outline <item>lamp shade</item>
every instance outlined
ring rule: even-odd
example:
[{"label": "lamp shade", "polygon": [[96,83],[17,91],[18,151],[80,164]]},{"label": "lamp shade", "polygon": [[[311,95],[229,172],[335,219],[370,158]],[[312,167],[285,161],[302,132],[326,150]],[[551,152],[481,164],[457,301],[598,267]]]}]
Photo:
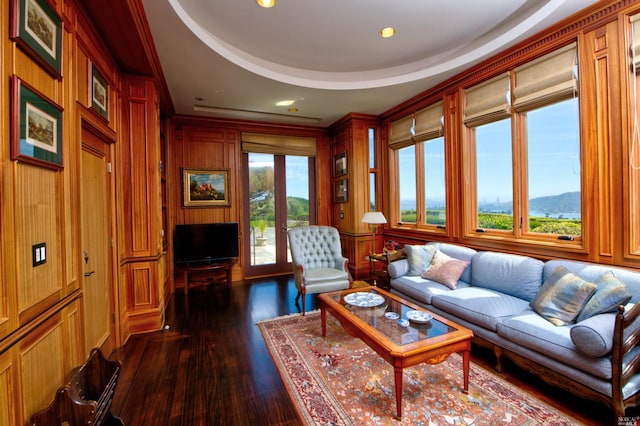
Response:
[{"label": "lamp shade", "polygon": [[369,224],[383,224],[387,223],[387,221],[382,212],[370,211],[371,212],[366,212],[363,216],[361,220],[362,223]]}]

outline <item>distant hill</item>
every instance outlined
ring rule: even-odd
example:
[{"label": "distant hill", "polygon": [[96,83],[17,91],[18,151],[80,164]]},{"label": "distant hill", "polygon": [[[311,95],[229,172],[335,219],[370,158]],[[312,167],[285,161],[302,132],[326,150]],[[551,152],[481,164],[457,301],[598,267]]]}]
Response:
[{"label": "distant hill", "polygon": [[[529,210],[541,214],[547,214],[552,216],[556,216],[562,214],[580,213],[581,209],[581,201],[580,192],[568,192],[558,195],[533,198],[529,200]],[[510,213],[513,207],[509,201],[508,203],[481,203],[479,206],[481,211],[496,212],[506,212]]]}]

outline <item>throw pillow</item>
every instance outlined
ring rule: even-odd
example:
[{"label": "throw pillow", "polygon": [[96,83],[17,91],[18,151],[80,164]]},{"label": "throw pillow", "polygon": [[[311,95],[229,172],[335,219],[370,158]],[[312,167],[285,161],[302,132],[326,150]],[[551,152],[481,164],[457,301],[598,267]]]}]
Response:
[{"label": "throw pillow", "polygon": [[556,326],[566,325],[574,322],[576,318],[582,309],[596,290],[596,285],[586,281],[572,273],[562,266],[558,266],[552,273],[541,287],[536,296],[530,304],[533,310]]},{"label": "throw pillow", "polygon": [[597,287],[596,293],[592,296],[579,314],[576,321],[580,322],[588,318],[601,313],[615,312],[619,305],[626,305],[633,296],[627,290],[625,284],[618,279],[611,271],[607,271],[595,280],[594,283]]},{"label": "throw pillow", "polygon": [[431,246],[421,245],[405,245],[409,267],[407,275],[414,276],[418,276],[427,269],[430,264],[434,254],[435,248]]},{"label": "throw pillow", "polygon": [[456,288],[459,279],[465,269],[469,264],[470,262],[453,258],[438,250],[434,254],[428,269],[421,274],[422,278],[433,280],[443,284],[452,289]]}]

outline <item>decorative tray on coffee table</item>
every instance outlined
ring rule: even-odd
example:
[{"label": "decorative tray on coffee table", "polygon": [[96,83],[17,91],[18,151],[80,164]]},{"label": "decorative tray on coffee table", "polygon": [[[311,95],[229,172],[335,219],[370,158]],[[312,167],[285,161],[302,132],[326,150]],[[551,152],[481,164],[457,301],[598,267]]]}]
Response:
[{"label": "decorative tray on coffee table", "polygon": [[351,293],[344,296],[344,301],[350,305],[357,307],[375,307],[380,305],[384,303],[385,301],[384,297],[380,295],[375,293],[365,292],[354,292],[356,293]]}]

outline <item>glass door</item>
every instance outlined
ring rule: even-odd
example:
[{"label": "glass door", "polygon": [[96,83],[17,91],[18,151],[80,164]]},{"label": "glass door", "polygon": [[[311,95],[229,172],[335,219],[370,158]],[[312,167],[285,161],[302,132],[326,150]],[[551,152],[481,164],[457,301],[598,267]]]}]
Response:
[{"label": "glass door", "polygon": [[245,153],[244,158],[245,168],[248,172],[244,174],[245,182],[245,222],[245,273],[246,277],[287,273],[291,273],[290,254],[288,249],[287,228],[315,223],[315,197],[313,179],[314,161],[313,157],[254,153]]}]

